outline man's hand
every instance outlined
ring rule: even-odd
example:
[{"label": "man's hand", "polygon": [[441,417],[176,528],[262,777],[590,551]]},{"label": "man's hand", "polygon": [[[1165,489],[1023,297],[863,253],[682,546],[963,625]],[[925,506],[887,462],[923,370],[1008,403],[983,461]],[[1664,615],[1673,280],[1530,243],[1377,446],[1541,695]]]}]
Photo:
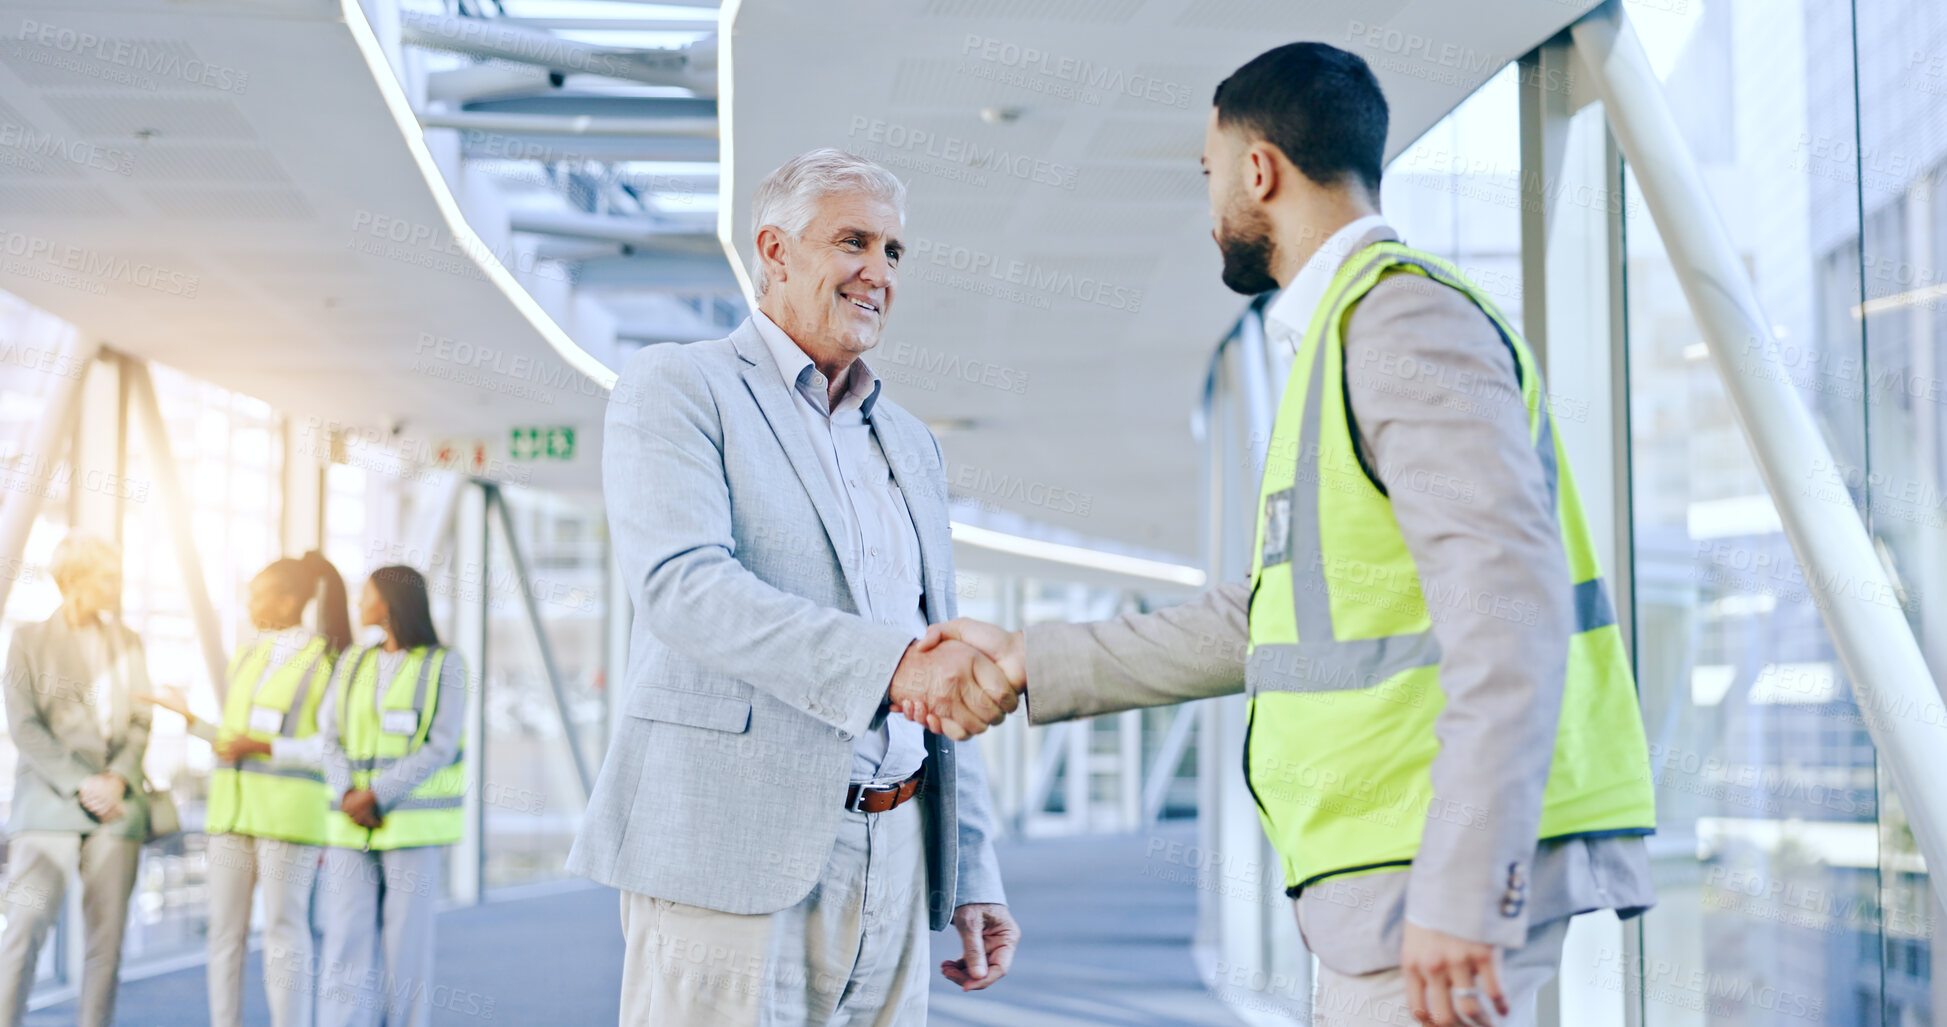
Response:
[{"label": "man's hand", "polygon": [[[999,667],[1016,696],[1025,688],[1025,658],[1024,635],[1019,631],[1011,632],[992,624],[970,618],[957,618],[949,621],[932,625],[919,644],[922,649],[930,648],[949,640],[963,642],[981,651]],[[902,714],[936,733],[944,733],[943,717],[911,701],[899,705]],[[1007,711],[1012,712],[1016,707],[1010,704]]]},{"label": "man's hand", "polygon": [[1502,1017],[1511,1011],[1499,982],[1501,953],[1497,946],[1467,940],[1408,922],[1404,926],[1401,960],[1409,1008],[1417,1021],[1437,1027],[1486,1027],[1498,1021],[1485,1011],[1488,1001]]},{"label": "man's hand", "polygon": [[901,709],[918,708],[936,716],[932,729],[958,742],[981,732],[1018,707],[1018,694],[1000,669],[980,651],[961,642],[945,641],[930,647],[917,640],[908,647],[894,675],[888,694],[891,704]]},{"label": "man's hand", "polygon": [[964,955],[962,959],[945,961],[940,965],[943,976],[966,991],[981,990],[996,982],[1008,972],[1021,932],[1004,904],[977,903],[958,906],[951,919],[961,935]]},{"label": "man's hand", "polygon": [[241,736],[220,740],[214,747],[218,758],[225,762],[236,762],[252,755],[270,756],[272,749],[270,742]]},{"label": "man's hand", "polygon": [[78,798],[82,806],[102,822],[109,822],[120,818],[125,812],[122,801],[127,789],[126,781],[116,772],[107,771],[84,778],[78,793]]},{"label": "man's hand", "polygon": [[354,788],[346,792],[341,799],[340,808],[356,825],[370,829],[382,828],[383,821],[378,811],[375,794],[369,789]]}]

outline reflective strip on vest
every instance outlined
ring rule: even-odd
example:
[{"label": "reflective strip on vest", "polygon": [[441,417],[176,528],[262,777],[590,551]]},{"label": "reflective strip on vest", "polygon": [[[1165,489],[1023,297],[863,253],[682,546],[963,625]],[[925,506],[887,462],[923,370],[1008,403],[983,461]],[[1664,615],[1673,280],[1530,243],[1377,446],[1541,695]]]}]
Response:
[{"label": "reflective strip on vest", "polygon": [[[1436,801],[1429,770],[1441,747],[1434,726],[1444,705],[1437,669],[1444,654],[1432,626],[1435,597],[1428,597],[1392,512],[1392,501],[1353,431],[1342,335],[1346,312],[1393,267],[1457,290],[1483,311],[1512,356],[1518,394],[1568,564],[1573,612],[1558,740],[1576,740],[1555,751],[1541,809],[1540,838],[1649,833],[1654,826],[1654,802],[1642,722],[1626,652],[1569,471],[1560,456],[1538,371],[1515,333],[1486,298],[1444,263],[1393,243],[1379,243],[1342,266],[1308,327],[1277,415],[1259,496],[1250,606],[1244,771],[1292,894],[1321,878],[1411,864]],[[1486,818],[1490,811],[1468,809],[1461,815]]]},{"label": "reflective strip on vest", "polygon": [[266,762],[253,760],[233,768],[238,773],[302,780],[324,784],[325,778],[321,771],[300,767],[276,767]]}]

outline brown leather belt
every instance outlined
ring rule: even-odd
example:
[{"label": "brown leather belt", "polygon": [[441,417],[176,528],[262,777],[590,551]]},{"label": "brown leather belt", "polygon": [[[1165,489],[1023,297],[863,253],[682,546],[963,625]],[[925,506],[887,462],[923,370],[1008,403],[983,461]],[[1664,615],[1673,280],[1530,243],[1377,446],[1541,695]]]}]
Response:
[{"label": "brown leather belt", "polygon": [[907,802],[920,792],[924,770],[924,766],[905,781],[893,785],[869,787],[853,783],[848,789],[843,809],[856,812],[873,814],[887,812]]}]

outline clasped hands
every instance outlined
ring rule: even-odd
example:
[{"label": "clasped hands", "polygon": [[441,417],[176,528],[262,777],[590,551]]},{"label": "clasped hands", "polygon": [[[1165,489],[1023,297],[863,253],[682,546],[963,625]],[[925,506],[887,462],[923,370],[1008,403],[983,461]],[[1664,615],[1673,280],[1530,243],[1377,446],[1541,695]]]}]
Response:
[{"label": "clasped hands", "polygon": [[118,774],[112,771],[104,771],[84,778],[78,790],[78,799],[81,805],[99,821],[104,823],[120,819],[125,813],[123,800],[127,790],[126,781]]},{"label": "clasped hands", "polygon": [[1023,634],[970,618],[961,618],[930,626],[927,635],[911,644],[895,672],[888,696],[892,708],[931,731],[959,741],[980,733],[1017,709],[1025,686],[1025,655]]},{"label": "clasped hands", "polygon": [[375,793],[369,788],[352,788],[344,793],[340,801],[340,809],[358,826],[375,830],[383,826],[383,816],[379,811]]}]

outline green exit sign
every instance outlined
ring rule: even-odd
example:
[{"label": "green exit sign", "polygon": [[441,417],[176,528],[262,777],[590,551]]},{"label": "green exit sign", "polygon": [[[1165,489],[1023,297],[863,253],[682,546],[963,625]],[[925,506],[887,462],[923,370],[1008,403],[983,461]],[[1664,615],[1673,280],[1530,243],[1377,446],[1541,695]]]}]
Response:
[{"label": "green exit sign", "polygon": [[575,446],[575,432],[572,426],[523,426],[512,428],[509,447],[511,460],[568,460],[573,458]]}]

